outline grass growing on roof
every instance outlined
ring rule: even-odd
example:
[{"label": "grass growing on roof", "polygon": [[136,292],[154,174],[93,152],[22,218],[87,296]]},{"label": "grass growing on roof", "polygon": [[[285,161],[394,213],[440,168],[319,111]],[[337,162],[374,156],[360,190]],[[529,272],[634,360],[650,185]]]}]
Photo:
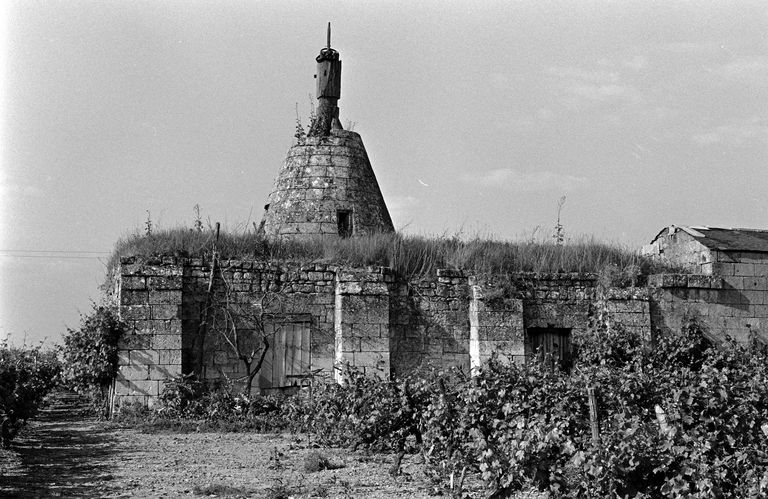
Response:
[{"label": "grass growing on roof", "polygon": [[[580,237],[561,245],[546,241],[511,241],[477,237],[465,240],[455,236],[438,236],[432,237],[391,233],[360,236],[344,239],[318,237],[303,241],[270,241],[251,232],[233,233],[221,232],[217,247],[218,256],[223,259],[266,259],[307,263],[332,263],[357,267],[372,265],[391,267],[402,277],[414,277],[433,273],[440,268],[459,269],[474,273],[512,273],[523,272],[546,273],[570,272],[598,274],[608,267],[643,275],[665,270],[656,263],[621,245],[599,241],[592,237]],[[155,231],[149,235],[129,235],[118,241],[108,264],[109,273],[113,273],[122,257],[137,256],[143,257],[180,256],[210,258],[213,249],[214,235],[212,231],[192,231],[182,228]]]}]

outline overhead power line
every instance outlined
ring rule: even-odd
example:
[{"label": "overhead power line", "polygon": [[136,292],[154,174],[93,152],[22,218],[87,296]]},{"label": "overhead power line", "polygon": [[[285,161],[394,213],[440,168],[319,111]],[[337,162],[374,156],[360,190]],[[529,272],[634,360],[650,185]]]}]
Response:
[{"label": "overhead power line", "polygon": [[0,249],[0,252],[28,253],[60,253],[83,254],[108,254],[111,252],[101,251],[96,251],[74,250],[28,250],[4,249]]},{"label": "overhead power line", "polygon": [[19,249],[0,249],[0,257],[15,258],[25,258],[57,260],[65,259],[98,260],[103,261],[110,252],[100,251],[74,250],[41,250]]},{"label": "overhead power line", "polygon": [[94,259],[101,260],[104,258],[100,256],[83,256],[61,255],[47,255],[13,254],[0,254],[0,257],[27,258],[54,259]]}]

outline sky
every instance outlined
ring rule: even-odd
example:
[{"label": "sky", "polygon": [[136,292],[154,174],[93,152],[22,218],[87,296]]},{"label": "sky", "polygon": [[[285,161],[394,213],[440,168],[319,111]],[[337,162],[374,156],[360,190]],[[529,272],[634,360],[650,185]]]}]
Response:
[{"label": "sky", "polygon": [[509,239],[552,236],[560,198],[566,197],[560,217],[568,237],[591,236],[637,249],[669,224],[768,228],[768,3],[761,1],[409,1],[61,1],[16,1],[0,3],[0,337],[18,343],[57,342],[100,297],[106,258],[119,238],[142,230],[148,217],[157,229],[193,225],[195,204],[204,218],[235,232],[258,222],[273,181],[293,139],[297,115],[307,124],[314,95],[315,56],[325,44],[326,22],[333,22],[332,44],[343,60],[340,119],[361,135],[397,229],[414,234],[481,236]]}]

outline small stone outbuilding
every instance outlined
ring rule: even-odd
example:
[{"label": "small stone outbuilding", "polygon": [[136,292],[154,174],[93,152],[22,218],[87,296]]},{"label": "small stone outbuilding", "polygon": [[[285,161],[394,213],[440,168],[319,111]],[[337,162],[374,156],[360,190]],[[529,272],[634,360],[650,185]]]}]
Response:
[{"label": "small stone outbuilding", "polygon": [[669,226],[658,233],[651,243],[643,248],[643,253],[664,262],[684,267],[686,274],[650,276],[648,284],[656,289],[651,305],[654,325],[661,332],[678,331],[684,321],[694,319],[701,323],[713,339],[719,341],[727,336],[743,342],[752,339],[768,342],[768,231],[755,229],[705,227]]},{"label": "small stone outbuilding", "polygon": [[643,248],[643,253],[669,263],[685,267],[687,271],[695,274],[728,276],[763,277],[768,276],[768,230],[737,228],[724,228],[700,226],[676,226],[672,225],[661,230],[650,243]]}]

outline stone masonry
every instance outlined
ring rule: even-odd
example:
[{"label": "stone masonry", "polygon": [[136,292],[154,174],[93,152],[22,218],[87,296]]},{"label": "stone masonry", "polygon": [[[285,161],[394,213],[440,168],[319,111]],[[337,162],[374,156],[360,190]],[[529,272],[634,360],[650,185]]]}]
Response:
[{"label": "stone masonry", "polygon": [[661,333],[679,331],[686,321],[693,319],[702,324],[711,339],[718,341],[728,336],[740,342],[745,342],[753,338],[765,342],[768,338],[768,277],[762,275],[758,276],[726,275],[722,276],[690,275],[679,274],[652,276],[649,283],[652,300],[651,316],[656,329]]},{"label": "stone masonry", "polygon": [[166,259],[164,265],[162,259],[159,265],[123,264],[119,290],[120,318],[132,327],[120,340],[118,387],[126,388],[118,394],[141,394],[142,400],[145,396],[156,397],[160,392],[163,380],[182,375],[182,268],[174,265],[173,259]]},{"label": "stone masonry", "polygon": [[649,280],[653,321],[660,332],[676,331],[687,321],[694,319],[703,325],[712,339],[717,340],[729,336],[739,341],[753,339],[768,340],[768,231],[755,229],[703,227],[683,227],[669,226],[661,231],[648,246],[643,248],[644,253],[658,260],[683,266],[691,274],[651,276]]},{"label": "stone masonry", "polygon": [[[678,309],[677,298],[668,298],[664,292],[681,293],[681,286],[598,290],[595,276],[578,274],[472,276],[457,270],[439,270],[436,274],[409,280],[399,279],[390,269],[378,267],[352,269],[326,264],[302,264],[258,261],[224,261],[212,274],[209,261],[174,257],[158,259],[123,259],[119,284],[120,316],[130,327],[120,343],[120,367],[115,390],[120,399],[151,404],[161,392],[165,380],[192,372],[208,380],[240,380],[245,374],[244,367],[221,336],[210,330],[202,335],[209,286],[213,275],[213,296],[226,296],[238,310],[259,310],[267,296],[270,331],[282,331],[272,339],[269,359],[253,388],[262,391],[283,390],[300,384],[303,377],[316,376],[339,379],[335,367],[344,362],[381,378],[400,377],[427,363],[439,366],[458,366],[466,372],[482,366],[495,351],[510,361],[523,362],[533,353],[529,335],[530,328],[562,328],[575,337],[586,331],[599,312],[608,315],[612,320],[649,338],[656,327],[652,320],[663,307]],[[670,326],[657,317],[662,330]]]},{"label": "stone masonry", "polygon": [[316,58],[318,70],[316,74],[318,106],[307,137],[303,132],[297,134],[297,144],[291,147],[279,172],[265,207],[261,228],[267,236],[294,239],[341,237],[394,231],[392,222],[360,135],[342,129],[339,119],[338,102],[341,96],[341,62],[338,52],[330,47],[330,23],[327,44]]},{"label": "stone masonry", "polygon": [[393,231],[393,225],[361,138],[357,133],[341,130],[332,130],[329,136],[305,138],[303,142],[290,148],[270,194],[264,215],[263,228],[266,235],[292,238],[335,237],[340,236],[340,216],[348,216],[349,236]]}]

